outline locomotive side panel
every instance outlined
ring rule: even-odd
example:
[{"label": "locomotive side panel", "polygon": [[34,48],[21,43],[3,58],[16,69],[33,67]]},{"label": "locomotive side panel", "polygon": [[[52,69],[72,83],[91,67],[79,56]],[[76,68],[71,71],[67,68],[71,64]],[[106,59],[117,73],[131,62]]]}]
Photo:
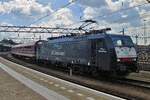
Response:
[{"label": "locomotive side panel", "polygon": [[95,63],[96,61],[96,66],[97,66],[99,70],[108,71],[112,70],[111,69],[110,65],[111,66],[110,62],[111,63],[110,55],[109,48],[107,45],[107,43],[106,43],[104,38],[99,38],[101,39],[96,39],[94,40],[95,42],[96,49],[95,47],[96,58]]},{"label": "locomotive side panel", "polygon": [[60,62],[68,64],[74,64],[90,66],[93,68],[96,68],[98,70],[109,71],[111,70],[110,63],[110,57],[109,52],[107,48],[107,46],[105,42],[104,38],[97,38],[95,39],[84,39],[76,41],[70,41],[51,43],[50,41],[45,43],[41,45],[38,51],[38,56],[36,57],[40,60],[43,60],[52,62],[53,63]]},{"label": "locomotive side panel", "polygon": [[59,62],[68,63],[79,64],[88,65],[90,61],[91,50],[90,41],[86,40],[82,41],[76,41],[68,42],[54,43],[50,43],[48,42],[44,44],[40,47],[40,53],[38,50],[38,56],[39,54],[38,58],[44,60],[48,60],[54,62]]}]

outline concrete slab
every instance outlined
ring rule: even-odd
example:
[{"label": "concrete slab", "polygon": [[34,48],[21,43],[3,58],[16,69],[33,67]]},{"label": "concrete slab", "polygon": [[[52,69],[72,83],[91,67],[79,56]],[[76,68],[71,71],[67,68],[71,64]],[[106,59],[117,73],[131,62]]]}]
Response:
[{"label": "concrete slab", "polygon": [[55,92],[50,90],[43,86],[33,81],[28,78],[27,78],[24,76],[16,72],[10,68],[6,66],[1,63],[0,64],[0,68],[7,72],[7,73],[19,81],[23,84],[25,85],[36,92],[44,97],[48,100],[70,100],[66,98],[65,97],[60,95]]},{"label": "concrete slab", "polygon": [[46,99],[35,92],[27,87],[23,84],[18,81],[8,74],[3,70],[0,68],[0,100],[46,100]]},{"label": "concrete slab", "polygon": [[0,58],[0,62],[6,65],[10,68],[16,72],[33,81],[36,83],[41,84],[39,85],[43,86],[52,91],[54,91],[59,94],[71,100],[124,100],[124,99],[111,95],[101,92],[91,89],[75,84],[52,76],[47,75],[42,73],[25,67],[9,61],[2,58]]}]

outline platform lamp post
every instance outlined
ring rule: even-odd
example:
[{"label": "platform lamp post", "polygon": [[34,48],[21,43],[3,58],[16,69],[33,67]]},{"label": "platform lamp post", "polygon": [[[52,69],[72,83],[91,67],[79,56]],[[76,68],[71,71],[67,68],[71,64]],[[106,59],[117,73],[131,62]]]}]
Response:
[{"label": "platform lamp post", "polygon": [[140,36],[137,35],[135,36],[136,40],[136,45],[138,45],[138,37]]},{"label": "platform lamp post", "polygon": [[[143,22],[144,20],[144,37],[147,37],[146,36],[146,26],[145,22],[146,20],[144,18]],[[146,46],[147,42],[147,39],[145,38],[144,39],[144,43]]]},{"label": "platform lamp post", "polygon": [[[122,35],[125,35],[125,30],[123,26],[122,29]],[[122,0],[122,8],[124,6],[124,2]]]},{"label": "platform lamp post", "polygon": [[42,40],[41,35],[39,36],[39,40]]},{"label": "platform lamp post", "polygon": [[125,35],[125,30],[126,29],[122,28],[122,34]]},{"label": "platform lamp post", "polygon": [[0,40],[2,40],[2,32],[0,32]]},{"label": "platform lamp post", "polygon": [[119,32],[123,34],[121,35],[125,35],[125,29],[123,27],[122,30]]}]

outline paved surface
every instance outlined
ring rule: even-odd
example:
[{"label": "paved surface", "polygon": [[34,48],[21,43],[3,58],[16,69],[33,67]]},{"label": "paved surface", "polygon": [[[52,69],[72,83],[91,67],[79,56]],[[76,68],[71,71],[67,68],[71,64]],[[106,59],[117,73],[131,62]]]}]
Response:
[{"label": "paved surface", "polygon": [[38,93],[47,99],[54,100],[68,100],[68,99],[50,90],[31,80],[18,73],[6,66],[2,64],[0,64],[2,69],[12,76],[13,77],[17,79],[19,81],[25,85]]},{"label": "paved surface", "polygon": [[150,72],[148,71],[141,71],[138,73],[132,73],[126,77],[130,79],[142,80],[148,82],[150,82]]},{"label": "paved surface", "polygon": [[13,78],[0,68],[0,100],[47,100],[35,92],[28,88],[24,85],[20,83],[20,82]]},{"label": "paved surface", "polygon": [[[44,98],[50,100],[69,100],[67,99],[74,100],[123,100],[123,99],[107,94],[100,92],[75,84],[50,76],[46,75],[42,73],[29,69],[17,64],[13,63],[2,58],[0,58],[0,66],[1,72],[3,68],[3,73],[7,74],[12,75],[8,78],[12,77],[16,78],[13,80],[19,80],[16,82],[20,81],[20,84],[25,84],[22,86],[24,86],[23,88],[28,88],[30,92],[26,91],[23,93],[22,94],[22,95],[27,94],[31,92],[34,94],[28,94],[31,96],[29,96],[30,98],[28,99],[22,97],[21,100],[32,100],[37,97],[38,99],[35,100],[39,100],[44,100]],[[33,95],[34,98],[32,99],[30,99],[32,96]],[[9,99],[2,99],[5,100],[11,100]],[[2,79],[1,79],[0,82],[4,80]],[[12,100],[16,100],[18,99],[14,99]],[[25,89],[21,89],[23,90]],[[34,92],[32,91],[36,91]],[[11,85],[11,82],[10,83]],[[37,95],[38,94],[40,95]]]}]

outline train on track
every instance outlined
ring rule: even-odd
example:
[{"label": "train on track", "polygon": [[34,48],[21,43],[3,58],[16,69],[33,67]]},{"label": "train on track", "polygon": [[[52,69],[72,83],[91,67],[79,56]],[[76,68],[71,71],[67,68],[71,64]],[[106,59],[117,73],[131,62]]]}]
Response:
[{"label": "train on track", "polygon": [[102,73],[107,73],[105,72],[112,73],[107,75],[115,74],[119,75],[123,73],[127,73],[136,72],[138,68],[137,65],[137,56],[136,49],[134,45],[134,44],[129,36],[118,35],[112,34],[108,34],[102,33],[97,30],[92,33],[88,34],[80,35],[76,35],[64,36],[52,38],[48,38],[47,41],[40,41],[42,40],[35,42],[26,44],[22,44],[14,46],[11,51],[12,55],[20,57],[28,58],[36,60],[38,62],[44,62],[61,65],[61,66],[65,67],[69,67],[73,69],[73,70],[77,70],[81,72],[85,72],[93,74]]}]

